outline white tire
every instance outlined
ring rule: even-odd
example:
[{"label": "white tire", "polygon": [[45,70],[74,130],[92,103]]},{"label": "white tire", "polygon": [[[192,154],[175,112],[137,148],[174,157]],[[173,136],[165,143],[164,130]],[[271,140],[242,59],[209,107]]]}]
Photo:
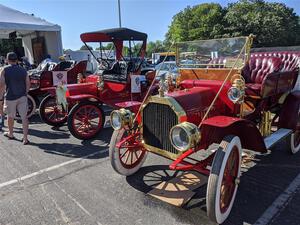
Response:
[{"label": "white tire", "polygon": [[[292,154],[297,154],[295,153],[299,152],[300,148],[300,130],[296,129],[291,135],[290,140],[290,150]],[[300,127],[300,111],[299,109],[298,115],[297,128]]]},{"label": "white tire", "polygon": [[241,173],[240,168],[241,168],[242,152],[241,143],[239,137],[230,135],[225,137],[220,144],[218,149],[215,154],[211,170],[208,181],[207,191],[206,195],[207,203],[207,213],[209,218],[213,221],[219,224],[223,223],[226,220],[230,213],[235,199],[236,194]]},{"label": "white tire", "polygon": [[143,164],[147,156],[147,151],[144,149],[139,149],[135,151],[129,151],[126,147],[122,148],[118,148],[116,145],[125,137],[127,136],[127,132],[123,129],[119,130],[115,130],[112,136],[110,144],[109,153],[111,164],[114,170],[118,173],[124,176],[128,176],[133,174],[137,172]]}]

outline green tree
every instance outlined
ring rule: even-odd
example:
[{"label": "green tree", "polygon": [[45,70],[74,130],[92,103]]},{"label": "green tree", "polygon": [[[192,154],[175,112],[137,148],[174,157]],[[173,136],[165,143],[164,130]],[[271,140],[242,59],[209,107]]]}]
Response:
[{"label": "green tree", "polygon": [[[92,47],[88,45],[86,46],[86,45],[84,45],[80,48],[80,50],[89,50],[90,49],[90,50],[93,50],[93,47]],[[88,47],[87,47],[88,46]]]},{"label": "green tree", "polygon": [[273,46],[287,46],[300,44],[299,33],[300,31],[299,18],[296,14],[293,9],[288,7],[282,3],[276,3],[266,2],[263,0],[240,0],[239,2],[230,4],[228,5],[227,12],[225,16],[225,21],[228,26],[223,36],[240,36],[252,34],[256,35],[254,42],[254,47]]},{"label": "green tree", "polygon": [[221,6],[220,4],[212,3],[206,3],[191,7],[189,6],[174,16],[168,31],[166,35],[166,41],[167,45],[172,41],[186,41],[200,39],[206,39],[220,37],[223,33],[224,28],[224,23],[223,18],[226,12]]},{"label": "green tree", "polygon": [[147,53],[147,57],[151,57],[152,53],[159,52],[163,52],[167,51],[167,50],[163,42],[158,40],[154,42],[152,41],[148,42],[146,51]]},{"label": "green tree", "polygon": [[242,0],[229,4],[223,9],[219,4],[211,3],[202,4],[192,7],[187,7],[174,16],[166,36],[165,45],[168,46],[171,41],[186,41],[224,37],[246,36],[252,33],[256,36],[254,43],[255,47],[285,46],[300,45],[300,29],[299,16],[297,16],[293,9],[288,7],[283,3],[266,2],[263,0]]}]

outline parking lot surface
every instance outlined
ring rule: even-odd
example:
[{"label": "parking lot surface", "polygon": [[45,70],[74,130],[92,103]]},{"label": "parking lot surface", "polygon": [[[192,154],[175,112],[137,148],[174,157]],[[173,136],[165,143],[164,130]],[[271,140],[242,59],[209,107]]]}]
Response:
[{"label": "parking lot surface", "polygon": [[[207,224],[214,224],[207,218],[205,210],[205,201],[206,185],[199,188],[197,193],[189,203],[181,208],[173,206],[147,195],[159,182],[168,180],[179,174],[168,169],[169,160],[150,154],[141,170],[134,176],[124,177],[117,174],[111,167],[108,155],[108,147],[112,131],[110,127],[106,128],[97,138],[91,141],[81,141],[71,137],[65,125],[57,130],[40,122],[37,115],[31,120],[30,131],[30,137],[31,145],[25,146],[19,141],[8,140],[0,135],[0,225],[64,224],[133,225],[137,224],[150,225],[156,224],[163,225],[177,225],[190,224],[194,225]],[[300,195],[298,175],[300,171],[300,154],[290,155],[287,150],[287,142],[283,141],[270,154],[263,156],[256,156],[255,164],[252,168],[246,167],[247,172],[243,173],[236,200],[232,212],[225,224],[270,224],[274,225],[291,224],[300,224]],[[21,133],[20,124],[17,124],[16,135],[17,139],[21,140]]]}]

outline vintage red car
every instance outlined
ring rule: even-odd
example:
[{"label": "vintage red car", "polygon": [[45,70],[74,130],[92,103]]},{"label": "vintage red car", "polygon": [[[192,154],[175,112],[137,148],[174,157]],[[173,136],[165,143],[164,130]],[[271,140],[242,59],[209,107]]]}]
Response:
[{"label": "vintage red car", "polygon": [[[81,139],[89,139],[94,137],[100,132],[103,127],[105,118],[102,106],[104,104],[114,108],[119,108],[128,107],[133,108],[139,105],[154,78],[153,76],[149,76],[141,75],[141,65],[144,61],[146,46],[147,34],[125,28],[116,28],[80,34],[81,39],[86,46],[91,46],[100,50],[100,57],[97,57],[91,50],[91,53],[99,63],[99,69],[97,73],[88,77],[80,84],[67,85],[67,97],[68,109],[66,110],[59,104],[57,104],[55,90],[54,88],[48,89],[50,95],[43,100],[40,107],[40,114],[43,121],[48,124],[54,126],[59,126],[63,124],[67,121],[69,130],[74,137]],[[123,103],[127,101],[132,101],[129,103]]]},{"label": "vintage red car", "polygon": [[78,74],[85,74],[86,69],[87,61],[81,61],[77,63],[72,60],[63,61],[58,63],[52,62],[46,62],[42,63],[35,69],[28,71],[29,76],[31,84],[30,90],[28,94],[28,117],[30,117],[36,112],[36,108],[39,106],[41,99],[45,97],[48,92],[44,89],[57,85],[52,82],[55,81],[54,76],[61,73],[65,73],[66,78],[66,82],[70,84],[77,83],[77,78]]},{"label": "vintage red car", "polygon": [[[112,168],[121,175],[130,176],[139,170],[146,158],[148,151],[170,159],[174,161],[168,166],[172,170],[193,170],[208,176],[206,200],[208,217],[214,222],[223,223],[229,215],[234,202],[241,175],[242,149],[249,149],[256,152],[265,153],[280,140],[286,137],[290,137],[290,151],[294,154],[300,150],[300,92],[293,89],[298,76],[300,52],[290,52],[256,53],[250,56],[250,48],[253,36],[245,37],[177,43],[177,63],[180,68],[179,88],[173,90],[162,85],[159,90],[160,94],[146,98],[137,111],[125,109],[116,110],[111,113],[111,121],[114,131],[111,139],[109,152]],[[210,153],[204,158],[197,158],[197,151],[205,151]],[[208,152],[209,146],[214,143],[218,143],[219,147],[214,151]]]}]

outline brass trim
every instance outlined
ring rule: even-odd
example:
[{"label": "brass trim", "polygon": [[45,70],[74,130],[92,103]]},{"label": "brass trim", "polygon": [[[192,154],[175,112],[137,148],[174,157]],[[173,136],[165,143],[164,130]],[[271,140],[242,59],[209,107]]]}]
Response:
[{"label": "brass trim", "polygon": [[[191,148],[194,148],[199,142],[201,138],[201,136],[200,132],[195,124],[187,122],[182,122],[184,123],[181,123],[172,127],[170,131],[169,138],[173,147],[179,151],[184,152]],[[173,139],[172,135],[175,128],[183,129],[186,133],[189,139],[188,144],[186,147],[187,148],[180,148],[175,145]]]},{"label": "brass trim", "polygon": [[162,156],[173,160],[175,160],[184,152],[180,152],[177,154],[172,153],[165,150],[160,149],[150,145],[148,145],[144,143],[143,145],[146,150]]},{"label": "brass trim", "polygon": [[272,123],[272,119],[271,117],[272,115],[270,111],[263,111],[262,114],[262,119],[259,126],[260,131],[262,136],[265,137],[270,135],[271,133]]},{"label": "brass trim", "polygon": [[[141,119],[142,117],[141,133],[143,138],[143,111],[147,104],[151,103],[155,103],[167,105],[174,111],[177,116],[177,124],[181,123],[180,122],[180,117],[185,116],[186,116],[186,114],[182,107],[179,104],[173,97],[168,96],[160,97],[157,95],[153,96],[150,96],[142,107],[141,110]],[[160,149],[153,146],[147,144],[143,141],[142,143],[145,149],[149,151],[173,160],[177,159],[183,152],[178,151],[178,154],[171,153],[166,150]],[[165,138],[169,139],[169,135]]]}]

